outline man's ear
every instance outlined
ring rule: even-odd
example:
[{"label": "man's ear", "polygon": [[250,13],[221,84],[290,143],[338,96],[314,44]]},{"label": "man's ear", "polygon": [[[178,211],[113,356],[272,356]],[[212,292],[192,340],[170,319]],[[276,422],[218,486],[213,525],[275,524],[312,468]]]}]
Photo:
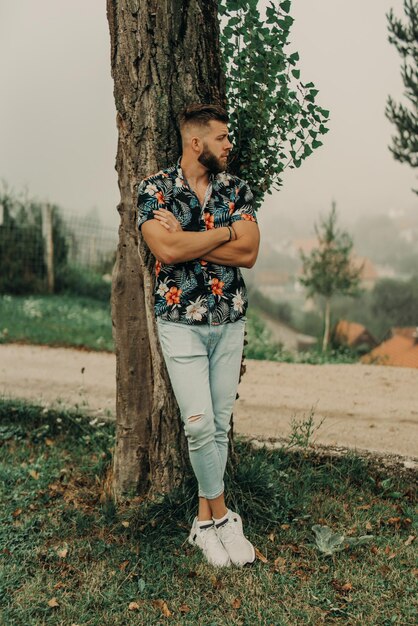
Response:
[{"label": "man's ear", "polygon": [[201,150],[201,143],[202,143],[200,138],[196,136],[195,136],[193,137],[192,138],[190,144],[194,152],[196,152],[200,154]]}]

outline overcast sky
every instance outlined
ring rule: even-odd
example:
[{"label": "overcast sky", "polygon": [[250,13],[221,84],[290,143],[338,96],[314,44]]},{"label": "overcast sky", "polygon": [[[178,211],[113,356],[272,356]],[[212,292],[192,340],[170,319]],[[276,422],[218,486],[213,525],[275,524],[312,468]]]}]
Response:
[{"label": "overcast sky", "polygon": [[[109,52],[109,37],[104,0],[0,0],[0,65],[2,92],[0,107],[0,177],[17,191],[26,186],[30,195],[59,204],[67,211],[85,213],[96,207],[104,223],[117,224],[116,206],[119,196],[114,166],[117,140]],[[284,215],[309,224],[329,210],[333,198],[341,214],[347,220],[365,213],[386,213],[392,209],[412,208],[418,204],[410,189],[417,184],[411,169],[394,161],[387,148],[393,129],[383,114],[388,93],[400,99],[403,89],[400,74],[400,57],[387,40],[387,24],[385,14],[391,6],[399,16],[403,15],[401,0],[293,0],[291,14],[295,18],[289,51],[299,51],[302,82],[313,81],[319,90],[318,103],[331,112],[330,132],[325,136],[324,145],[305,161],[300,169],[286,171],[284,189],[268,197],[259,215],[264,230],[273,222],[279,227]]]}]

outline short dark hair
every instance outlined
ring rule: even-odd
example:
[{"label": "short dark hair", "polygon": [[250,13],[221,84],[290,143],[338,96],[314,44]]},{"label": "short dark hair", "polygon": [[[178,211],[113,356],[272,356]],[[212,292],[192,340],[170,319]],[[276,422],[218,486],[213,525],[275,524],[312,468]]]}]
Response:
[{"label": "short dark hair", "polygon": [[192,122],[200,126],[207,126],[211,120],[214,120],[226,123],[229,121],[228,115],[224,108],[218,105],[212,104],[193,104],[183,110],[179,117],[179,124],[181,130],[188,122]]}]

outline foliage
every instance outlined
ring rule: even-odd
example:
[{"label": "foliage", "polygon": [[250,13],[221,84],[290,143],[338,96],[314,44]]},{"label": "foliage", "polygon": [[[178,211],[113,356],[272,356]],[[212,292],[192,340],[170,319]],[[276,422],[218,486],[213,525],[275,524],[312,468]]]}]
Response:
[{"label": "foliage", "polygon": [[[418,107],[418,5],[416,0],[404,0],[404,7],[407,23],[403,22],[395,17],[392,8],[387,16],[390,43],[394,44],[402,58],[402,65],[401,74],[405,89],[404,93],[411,107],[395,102],[392,97],[388,97],[386,109],[386,116],[395,126],[397,133],[392,139],[392,145],[390,149],[395,159],[407,163],[414,168],[418,167],[418,117],[417,113]],[[417,194],[418,190],[414,190]]]},{"label": "foliage", "polygon": [[[0,194],[0,204],[3,208],[3,220],[0,226],[0,293],[22,294],[33,293],[43,293],[46,289],[46,267],[44,261],[44,245],[42,233],[42,203],[24,196],[16,196],[5,189]],[[53,226],[52,231],[54,250],[54,256],[56,267],[62,267],[66,262],[68,250],[63,229],[63,224],[59,209],[56,205],[52,205]]]},{"label": "foliage", "polygon": [[294,20],[289,14],[291,2],[287,0],[278,3],[270,1],[263,18],[258,8],[258,0],[220,0],[219,11],[223,19],[220,38],[227,86],[227,97],[234,147],[231,157],[230,169],[249,183],[254,193],[255,205],[260,205],[265,193],[271,193],[272,188],[279,189],[282,184],[282,173],[286,167],[297,167],[323,143],[318,138],[329,130],[325,125],[330,113],[316,104],[317,90],[312,82],[302,83],[297,65],[299,58],[298,52],[287,53],[286,48],[289,44],[290,31]]},{"label": "foliage", "polygon": [[303,265],[303,275],[299,281],[307,288],[307,294],[312,297],[318,295],[328,299],[337,294],[352,295],[357,295],[360,279],[361,269],[354,268],[350,257],[353,247],[353,241],[347,232],[338,230],[337,225],[337,212],[334,204],[331,211],[327,218],[322,219],[319,227],[315,224],[315,230],[318,240],[318,247],[313,249],[311,253],[307,255],[302,250],[300,253]]},{"label": "foliage", "polygon": [[382,279],[375,285],[372,295],[372,311],[374,315],[384,315],[391,326],[413,326],[418,325],[418,274],[407,281],[400,281],[393,279]]},{"label": "foliage", "polygon": [[319,245],[308,255],[300,251],[303,267],[303,274],[299,281],[307,288],[307,296],[322,296],[325,301],[325,309],[324,313],[325,323],[323,345],[323,351],[327,348],[330,331],[330,301],[333,296],[339,294],[355,296],[359,294],[359,285],[362,268],[354,268],[350,257],[354,243],[348,233],[337,228],[337,215],[334,203],[330,214],[322,220],[319,227],[315,224],[315,230]]},{"label": "foliage", "polygon": [[[0,543],[3,548],[0,593],[2,624],[33,626],[40,624],[94,624],[118,626],[173,623],[180,626],[237,624],[300,624],[337,623],[373,626],[378,615],[379,624],[416,624],[414,547],[409,540],[416,517],[413,477],[386,475],[355,455],[334,459],[319,459],[304,452],[289,453],[282,449],[255,449],[249,442],[236,441],[237,462],[234,476],[228,468],[228,481],[233,478],[231,507],[243,515],[246,533],[259,551],[259,557],[252,568],[216,570],[204,562],[200,552],[185,542],[196,508],[196,485],[188,476],[183,489],[151,502],[137,497],[116,510],[106,497],[115,424],[99,422],[77,412],[64,412],[11,401],[0,403]],[[371,528],[374,543],[325,560],[311,541],[311,526],[316,524],[327,525],[334,533],[362,535]],[[143,511],[152,510],[152,515],[145,515],[146,527],[137,524]],[[389,477],[391,481],[390,490],[399,494],[398,499],[389,498]]]},{"label": "foliage", "polygon": [[291,305],[288,302],[284,301],[277,302],[272,300],[264,295],[256,289],[249,287],[249,295],[251,306],[264,312],[276,319],[284,323],[291,325],[293,320],[293,314]]},{"label": "foliage", "polygon": [[102,274],[85,267],[68,265],[58,267],[55,278],[55,293],[71,294],[78,296],[83,296],[101,301],[106,303],[110,302],[111,283],[103,278]]}]

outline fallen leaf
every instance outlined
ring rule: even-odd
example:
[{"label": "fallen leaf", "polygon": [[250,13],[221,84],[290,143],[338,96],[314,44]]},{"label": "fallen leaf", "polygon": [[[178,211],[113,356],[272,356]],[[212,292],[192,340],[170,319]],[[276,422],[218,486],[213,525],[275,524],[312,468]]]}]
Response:
[{"label": "fallen leaf", "polygon": [[54,445],[54,441],[52,439],[46,438],[45,437],[45,441],[46,445],[51,446],[53,446]]},{"label": "fallen leaf", "polygon": [[411,571],[412,575],[416,577],[418,577],[418,568],[413,568]]},{"label": "fallen leaf", "polygon": [[61,581],[60,581],[54,585],[53,589],[59,589],[64,587],[65,586],[63,582]]},{"label": "fallen leaf", "polygon": [[391,553],[390,555],[389,553],[388,560],[390,560],[396,557],[397,556],[396,553]]},{"label": "fallen leaf", "polygon": [[392,517],[387,519],[387,524],[392,525],[396,525],[400,524],[401,518],[399,517]]},{"label": "fallen leaf", "polygon": [[134,602],[130,602],[128,606],[128,609],[131,610],[139,610],[140,607],[138,603]]},{"label": "fallen leaf", "polygon": [[255,549],[256,558],[257,558],[264,563],[268,563],[268,559],[256,548]]},{"label": "fallen leaf", "polygon": [[179,608],[179,612],[182,613],[187,613],[191,610],[189,606],[185,604],[182,604]]},{"label": "fallen leaf", "polygon": [[57,555],[61,558],[66,558],[66,557],[68,553],[68,548],[66,547],[60,550],[57,550]]},{"label": "fallen leaf", "polygon": [[275,535],[272,531],[272,533],[270,533],[268,537],[271,542],[274,542],[275,540]]},{"label": "fallen leaf", "polygon": [[40,475],[38,471],[31,469],[33,470],[29,470],[29,472],[30,476],[36,480],[38,480]]},{"label": "fallen leaf", "polygon": [[411,545],[414,541],[416,538],[416,536],[414,535],[409,535],[408,539],[404,542],[404,545],[407,546]]},{"label": "fallen leaf", "polygon": [[373,530],[373,527],[371,523],[369,522],[367,522],[365,526],[366,530],[370,531]]},{"label": "fallen leaf", "polygon": [[130,525],[129,521],[123,521],[121,522],[122,526],[125,526],[123,527],[128,528]]},{"label": "fallen leaf", "polygon": [[171,611],[170,611],[166,602],[162,600],[153,600],[153,605],[159,608],[165,617],[170,617],[171,615]]},{"label": "fallen leaf", "polygon": [[371,551],[373,554],[377,554],[379,552],[379,548],[377,546],[373,546],[371,547]]},{"label": "fallen leaf", "polygon": [[52,608],[54,607],[58,607],[59,605],[58,601],[57,601],[56,597],[54,597],[48,601],[48,606]]},{"label": "fallen leaf", "polygon": [[119,564],[119,569],[122,571],[124,571],[129,563],[129,560],[127,560],[123,561],[123,562]]},{"label": "fallen leaf", "polygon": [[20,508],[16,509],[12,514],[12,516],[16,518],[17,517],[21,514],[23,510]]},{"label": "fallen leaf", "polygon": [[274,562],[274,566],[275,570],[281,573],[282,573],[285,571],[286,567],[286,559],[285,559],[282,557],[277,557]]},{"label": "fallen leaf", "polygon": [[221,581],[214,575],[213,574],[210,578],[211,581],[214,588],[221,589],[222,587],[223,586]]},{"label": "fallen leaf", "polygon": [[288,530],[290,527],[290,525],[288,524],[283,524],[279,527],[283,530]]},{"label": "fallen leaf", "polygon": [[239,598],[235,598],[232,602],[232,607],[235,609],[239,609],[241,606],[241,600]]},{"label": "fallen leaf", "polygon": [[367,510],[371,508],[371,505],[369,504],[363,504],[365,505],[361,505],[356,508],[359,510]]},{"label": "fallen leaf", "polygon": [[342,584],[338,581],[335,579],[331,581],[332,586],[340,593],[344,594],[348,594],[349,592],[353,590],[353,584],[349,582]]}]

